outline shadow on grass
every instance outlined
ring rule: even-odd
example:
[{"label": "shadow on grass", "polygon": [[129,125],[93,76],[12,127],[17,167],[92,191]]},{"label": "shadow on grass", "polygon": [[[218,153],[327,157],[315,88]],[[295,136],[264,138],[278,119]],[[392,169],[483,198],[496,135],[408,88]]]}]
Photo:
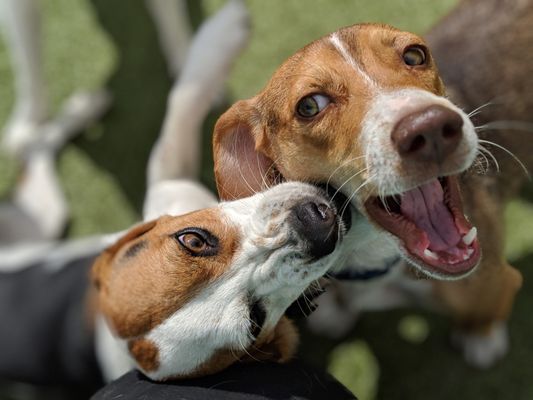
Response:
[{"label": "shadow on grass", "polygon": [[[467,366],[459,353],[452,348],[449,341],[450,321],[444,317],[414,309],[365,314],[358,323],[354,334],[345,340],[363,339],[371,348],[379,364],[379,378],[376,399],[429,399],[434,400],[447,399],[476,400],[505,399],[521,400],[533,399],[533,318],[531,314],[533,307],[533,253],[514,263],[524,274],[524,285],[517,297],[514,310],[509,326],[511,346],[509,354],[493,368],[483,371]],[[331,350],[339,344],[305,333],[301,350],[301,358],[307,359],[316,364],[326,366]],[[398,334],[398,327],[403,318],[416,313],[428,321],[430,335],[421,343],[409,343]]]}]

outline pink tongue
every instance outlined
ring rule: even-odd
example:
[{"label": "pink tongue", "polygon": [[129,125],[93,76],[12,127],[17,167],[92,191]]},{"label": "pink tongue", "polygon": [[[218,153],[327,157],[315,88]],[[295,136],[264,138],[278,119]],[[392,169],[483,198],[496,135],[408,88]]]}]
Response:
[{"label": "pink tongue", "polygon": [[444,195],[442,187],[439,181],[435,180],[407,192],[402,195],[401,202],[401,210],[403,215],[415,223],[417,227],[425,231],[430,242],[429,249],[433,251],[442,251],[456,246],[460,241],[461,237],[456,227],[451,213],[444,203],[443,197]]}]

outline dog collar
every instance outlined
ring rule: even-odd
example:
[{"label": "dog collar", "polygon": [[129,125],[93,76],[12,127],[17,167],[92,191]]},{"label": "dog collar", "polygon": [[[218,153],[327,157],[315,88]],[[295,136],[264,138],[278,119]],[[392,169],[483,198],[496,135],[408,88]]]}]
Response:
[{"label": "dog collar", "polygon": [[400,256],[396,256],[386,261],[383,267],[375,269],[362,269],[364,270],[347,269],[340,271],[336,273],[331,273],[330,276],[338,280],[353,281],[365,281],[377,278],[385,275],[399,262],[401,258]]}]

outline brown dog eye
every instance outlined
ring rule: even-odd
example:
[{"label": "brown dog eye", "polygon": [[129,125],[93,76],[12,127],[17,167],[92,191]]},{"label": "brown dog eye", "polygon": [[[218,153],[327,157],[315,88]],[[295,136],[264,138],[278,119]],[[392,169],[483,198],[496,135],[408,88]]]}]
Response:
[{"label": "brown dog eye", "polygon": [[199,228],[188,228],[173,235],[180,245],[189,253],[194,256],[209,256],[217,254],[218,250],[218,239],[209,232]]},{"label": "brown dog eye", "polygon": [[297,114],[301,117],[306,118],[310,118],[315,116],[321,112],[325,108],[330,104],[331,100],[327,96],[319,94],[313,94],[305,97],[300,100],[297,105]]},{"label": "brown dog eye", "polygon": [[403,54],[403,60],[406,65],[411,66],[417,66],[424,65],[426,61],[427,56],[425,51],[422,47],[418,46],[412,46],[407,48],[406,48]]},{"label": "brown dog eye", "polygon": [[199,253],[206,249],[207,243],[200,237],[194,233],[186,233],[178,236],[178,241],[185,247],[189,250],[195,253]]}]

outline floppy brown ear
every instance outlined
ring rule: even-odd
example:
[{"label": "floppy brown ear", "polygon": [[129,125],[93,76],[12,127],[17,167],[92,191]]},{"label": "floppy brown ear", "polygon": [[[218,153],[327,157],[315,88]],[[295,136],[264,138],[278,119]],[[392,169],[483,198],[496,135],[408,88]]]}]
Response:
[{"label": "floppy brown ear", "polygon": [[96,289],[100,291],[103,282],[107,281],[107,277],[111,269],[111,264],[113,256],[126,244],[137,238],[152,229],[156,224],[158,220],[154,220],[145,223],[139,224],[130,229],[125,235],[120,238],[112,245],[104,250],[96,259],[91,269],[91,280]]},{"label": "floppy brown ear", "polygon": [[214,162],[214,171],[219,197],[223,200],[232,200],[249,196],[261,191],[274,182],[275,178],[272,159],[266,154],[269,146],[259,114],[253,105],[253,99],[238,102],[220,117],[215,126],[213,140]]},{"label": "floppy brown ear", "polygon": [[297,330],[292,321],[283,315],[269,336],[262,341],[255,344],[252,348],[248,349],[247,353],[243,359],[243,361],[272,361],[282,363],[289,361],[295,355],[299,341],[299,335]]}]

